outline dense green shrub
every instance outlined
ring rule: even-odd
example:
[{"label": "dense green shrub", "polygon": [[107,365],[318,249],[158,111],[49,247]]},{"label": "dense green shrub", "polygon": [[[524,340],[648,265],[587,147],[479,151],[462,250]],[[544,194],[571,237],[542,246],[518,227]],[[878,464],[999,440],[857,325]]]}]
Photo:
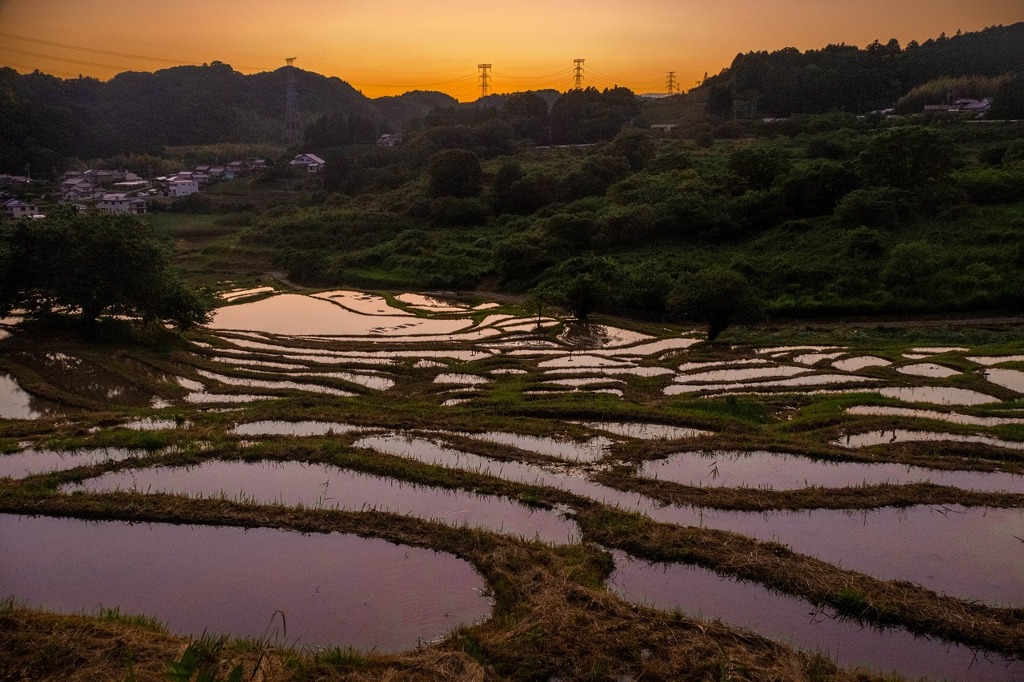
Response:
[{"label": "dense green shrub", "polygon": [[905,190],[893,187],[871,187],[852,191],[845,195],[836,208],[835,215],[840,224],[848,226],[860,225],[893,227],[907,220],[914,212],[913,195]]},{"label": "dense green shrub", "polygon": [[995,204],[1016,202],[1024,199],[1024,169],[1018,170],[991,168],[970,168],[957,172],[953,177],[954,184],[966,193],[967,197],[973,202],[979,204]]}]

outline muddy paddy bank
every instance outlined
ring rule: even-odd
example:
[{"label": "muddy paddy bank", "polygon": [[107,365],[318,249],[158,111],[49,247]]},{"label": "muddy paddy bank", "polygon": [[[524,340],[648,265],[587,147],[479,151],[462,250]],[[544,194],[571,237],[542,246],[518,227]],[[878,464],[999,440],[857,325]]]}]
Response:
[{"label": "muddy paddy bank", "polygon": [[[493,613],[393,649],[397,653],[333,653],[330,647],[363,646],[341,629],[320,640],[227,642],[230,659],[259,666],[265,679],[320,679],[359,674],[367,677],[511,679],[585,678],[718,679],[724,669],[748,679],[855,679],[833,664],[864,667],[861,680],[892,671],[950,679],[1014,679],[1022,671],[999,657],[1024,658],[1024,587],[1020,581],[1024,397],[1006,370],[1016,370],[1024,337],[1003,329],[974,331],[951,343],[952,330],[909,329],[897,335],[818,330],[739,330],[731,344],[706,344],[690,330],[607,319],[583,330],[550,318],[539,321],[512,307],[477,307],[425,298],[330,291],[284,308],[307,317],[269,328],[240,293],[212,327],[162,345],[82,342],[69,334],[34,339],[31,326],[0,342],[0,366],[22,394],[55,402],[60,412],[0,418],[1,465],[0,508],[5,514],[161,525],[187,533],[252,528],[288,534],[290,562],[339,537],[360,536],[447,553],[472,566],[493,601]],[[94,606],[52,605],[66,615],[46,614],[47,605],[11,592],[33,608],[9,605],[0,614],[12,627],[1,643],[32,669],[22,635],[48,640],[47,627],[79,631],[82,652],[96,646],[95,633],[116,631],[139,662],[185,640],[125,623],[66,614]],[[61,368],[29,359],[34,351],[85,358],[136,387],[124,400],[100,400],[94,388],[57,377]],[[846,626],[864,650],[920,652],[866,657],[833,644]],[[854,438],[892,430],[941,436],[859,443]],[[262,609],[281,588],[252,588],[244,601]],[[126,588],[123,610],[140,611],[181,629],[156,606],[131,605]],[[853,619],[813,627],[797,618],[802,611]],[[718,601],[671,601],[683,584]],[[124,677],[123,656],[97,663],[111,679]],[[219,613],[200,617],[219,633],[261,637],[220,624]],[[416,588],[415,578],[384,581],[389,565],[370,578]],[[745,580],[739,593],[721,587],[723,578]],[[615,581],[632,570],[639,593]],[[242,563],[227,571],[240,580],[253,566]],[[299,599],[289,599],[284,613],[308,610]],[[283,298],[261,290],[255,306]],[[444,600],[447,585],[422,589]],[[60,665],[36,677],[62,678]],[[981,663],[965,670],[974,646]],[[386,622],[387,613],[356,622]],[[304,641],[329,647],[303,651]],[[668,562],[654,571],[646,561]]]}]

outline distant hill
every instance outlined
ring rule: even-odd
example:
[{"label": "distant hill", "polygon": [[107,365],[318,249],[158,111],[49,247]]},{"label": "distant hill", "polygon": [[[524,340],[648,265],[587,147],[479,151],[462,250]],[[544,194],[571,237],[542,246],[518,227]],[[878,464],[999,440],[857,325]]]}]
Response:
[{"label": "distant hill", "polygon": [[710,113],[722,116],[786,116],[796,113],[822,113],[830,111],[861,113],[891,107],[913,88],[940,77],[997,76],[1011,72],[1024,74],[1024,22],[1006,26],[993,26],[977,32],[938,37],[919,44],[913,41],[904,46],[894,39],[884,44],[876,41],[863,49],[843,44],[802,52],[794,48],[738,54],[728,68],[705,81],[699,89],[708,91],[707,104]]},{"label": "distant hill", "polygon": [[[287,84],[287,67],[246,76],[227,64],[216,61],[208,65],[175,67],[152,72],[124,72],[105,82],[92,78],[63,79],[38,72],[22,75],[9,68],[0,68],[0,172],[21,173],[27,164],[44,174],[64,167],[66,157],[103,158],[121,154],[158,153],[166,146],[236,143],[285,143],[285,96]],[[372,142],[382,132],[397,131],[434,110],[459,106],[458,100],[441,92],[413,91],[398,96],[370,99],[341,79],[295,69],[300,121],[311,145],[324,147],[353,142]],[[495,95],[478,103],[489,106],[503,107],[507,95]],[[560,94],[552,90],[537,93],[550,105]]]},{"label": "distant hill", "polygon": [[[494,94],[479,98],[470,104],[473,105],[499,109],[503,108],[510,95],[522,93],[502,93],[500,94]],[[562,93],[554,89],[543,89],[541,90],[522,91],[525,92],[531,92],[544,100],[550,110],[556,100],[560,97]]]},{"label": "distant hill", "polygon": [[400,131],[408,122],[424,116],[435,108],[451,107],[458,105],[458,100],[444,93],[433,91],[421,91],[417,90],[405,93],[399,96],[389,96],[373,99],[372,103],[380,113],[387,127],[394,132]]},{"label": "distant hill", "polygon": [[[28,162],[41,169],[62,165],[63,157],[93,158],[158,150],[166,145],[183,145],[285,141],[284,120],[287,68],[245,76],[220,61],[201,66],[181,66],[152,72],[125,72],[104,83],[92,78],[62,79],[37,72],[21,76],[8,67],[0,70],[0,168],[19,171]],[[343,111],[349,116],[382,121],[384,116],[370,100],[343,80],[296,69],[296,87],[299,93],[299,118],[304,126],[327,113]]]}]

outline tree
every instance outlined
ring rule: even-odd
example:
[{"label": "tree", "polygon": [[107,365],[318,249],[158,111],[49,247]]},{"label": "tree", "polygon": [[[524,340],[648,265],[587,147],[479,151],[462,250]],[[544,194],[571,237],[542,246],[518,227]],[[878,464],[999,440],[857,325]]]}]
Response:
[{"label": "tree", "polygon": [[478,197],[482,188],[483,173],[478,157],[472,152],[462,149],[448,149],[434,154],[428,162],[430,196],[434,198],[446,196],[459,197]]},{"label": "tree", "polygon": [[667,303],[669,311],[675,317],[709,324],[708,340],[713,342],[729,325],[756,320],[761,314],[761,301],[756,292],[742,275],[731,270],[721,269],[709,269],[687,274],[681,277],[669,295]]},{"label": "tree", "polygon": [[207,309],[195,292],[187,289],[170,268],[169,250],[148,223],[136,216],[123,215],[113,216],[96,213],[81,214],[71,208],[54,211],[43,221],[19,221],[0,233],[0,258],[6,257],[12,267],[7,267],[0,287],[0,315],[18,306],[33,312],[78,312],[87,325],[105,313],[139,316],[146,321],[169,321],[184,329],[207,320]]},{"label": "tree", "polygon": [[571,311],[578,320],[586,320],[594,309],[600,306],[609,304],[613,298],[613,284],[618,278],[617,268],[614,262],[606,258],[588,255],[570,258],[559,265],[533,293],[534,298],[551,301]]},{"label": "tree", "polygon": [[906,189],[912,189],[943,178],[951,172],[953,158],[952,143],[948,136],[936,130],[914,125],[906,125],[887,130],[873,137],[858,157],[858,166],[865,183],[869,185],[885,185]]}]

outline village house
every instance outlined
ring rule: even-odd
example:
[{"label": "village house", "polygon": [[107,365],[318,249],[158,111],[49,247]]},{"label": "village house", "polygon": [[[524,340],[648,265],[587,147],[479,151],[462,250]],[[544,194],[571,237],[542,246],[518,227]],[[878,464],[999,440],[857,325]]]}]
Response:
[{"label": "village house", "polygon": [[402,139],[402,133],[387,133],[382,135],[377,139],[376,144],[380,146],[393,147],[400,143]]},{"label": "village house", "polygon": [[225,177],[229,179],[246,175],[250,170],[247,162],[235,160],[228,164],[225,168]]},{"label": "village house", "polygon": [[38,208],[33,204],[17,199],[7,199],[1,206],[4,216],[12,219],[16,219],[26,217],[31,217],[39,213]]},{"label": "village house", "polygon": [[96,205],[96,209],[112,214],[127,214],[140,215],[147,213],[147,208],[145,200],[141,198],[130,196],[125,193],[110,193],[104,195]]},{"label": "village house", "polygon": [[290,165],[300,169],[304,169],[310,173],[318,173],[323,169],[325,162],[322,158],[310,153],[304,153],[296,156],[290,161]]},{"label": "village house", "polygon": [[28,184],[31,182],[30,178],[26,176],[13,175],[9,174],[0,174],[0,186],[12,186]]},{"label": "village house", "polygon": [[62,201],[71,202],[94,198],[96,191],[92,183],[87,179],[81,176],[70,177],[62,181],[60,187]]},{"label": "village house", "polygon": [[195,177],[191,177],[181,174],[167,182],[166,193],[167,197],[180,197],[190,195],[199,192],[199,185]]}]

